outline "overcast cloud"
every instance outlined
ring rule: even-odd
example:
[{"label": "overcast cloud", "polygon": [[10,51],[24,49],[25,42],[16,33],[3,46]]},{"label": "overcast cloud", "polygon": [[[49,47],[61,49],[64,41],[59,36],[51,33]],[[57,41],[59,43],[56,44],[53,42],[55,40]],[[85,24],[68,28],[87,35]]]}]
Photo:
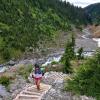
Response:
[{"label": "overcast cloud", "polygon": [[[100,0],[66,0],[67,1],[74,4],[76,6],[86,7],[87,6],[90,4],[97,3],[99,2],[100,4]],[[66,1],[64,0],[62,0],[64,1]]]}]

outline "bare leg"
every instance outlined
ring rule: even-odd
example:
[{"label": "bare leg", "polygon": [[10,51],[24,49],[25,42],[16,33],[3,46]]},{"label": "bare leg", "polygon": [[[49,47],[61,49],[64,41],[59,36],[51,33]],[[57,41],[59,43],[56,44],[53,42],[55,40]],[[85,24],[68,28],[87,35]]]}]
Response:
[{"label": "bare leg", "polygon": [[37,84],[37,89],[40,90],[40,85],[41,79],[38,79]]},{"label": "bare leg", "polygon": [[38,80],[39,79],[35,79],[35,84],[37,88]]}]

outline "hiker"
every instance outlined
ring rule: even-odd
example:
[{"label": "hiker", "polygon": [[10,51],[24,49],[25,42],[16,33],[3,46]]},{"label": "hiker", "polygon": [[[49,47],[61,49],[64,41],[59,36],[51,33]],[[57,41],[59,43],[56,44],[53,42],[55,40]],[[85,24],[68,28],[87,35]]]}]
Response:
[{"label": "hiker", "polygon": [[37,64],[35,64],[35,69],[32,75],[32,78],[34,78],[35,82],[36,85],[38,90],[40,90],[40,84],[43,74],[41,69],[39,65]]}]

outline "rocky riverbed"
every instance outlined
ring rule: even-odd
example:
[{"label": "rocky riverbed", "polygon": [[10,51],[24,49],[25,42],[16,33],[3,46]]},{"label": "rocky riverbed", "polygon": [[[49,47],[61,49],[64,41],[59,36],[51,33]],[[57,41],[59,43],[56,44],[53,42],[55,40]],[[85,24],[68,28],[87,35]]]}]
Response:
[{"label": "rocky riverbed", "polygon": [[17,66],[24,65],[32,64],[32,65],[36,63],[39,63],[41,66],[43,64],[45,67],[48,63],[49,64],[53,61],[57,61],[58,62],[59,61],[61,57],[64,52],[64,51],[62,48],[61,50],[53,52],[54,53],[49,54],[44,57],[44,56],[40,58],[27,59],[23,59],[18,61],[11,60],[8,62],[4,64],[0,65],[0,74],[6,71],[7,70],[12,69],[12,67],[15,68],[13,67],[17,68]]}]

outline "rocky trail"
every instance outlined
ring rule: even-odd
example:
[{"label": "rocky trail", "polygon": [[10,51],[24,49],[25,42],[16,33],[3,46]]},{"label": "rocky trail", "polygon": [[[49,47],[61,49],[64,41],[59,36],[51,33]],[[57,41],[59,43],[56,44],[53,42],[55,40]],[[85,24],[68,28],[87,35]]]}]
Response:
[{"label": "rocky trail", "polygon": [[30,86],[26,86],[26,88],[20,92],[21,93],[17,95],[15,99],[12,100],[41,100],[42,96],[52,87],[50,85],[42,84],[41,85],[41,90],[40,91],[36,89],[36,86],[34,85]]},{"label": "rocky trail", "polygon": [[44,77],[43,76],[43,81],[40,86],[41,86],[41,90],[39,91],[37,90],[35,85],[31,84],[26,86],[24,89],[25,90],[23,90],[16,96],[17,97],[12,100],[41,100],[44,95],[52,88],[52,83],[56,82],[57,81],[63,81],[63,80],[65,76],[66,75],[64,75],[61,73],[59,74],[55,72],[56,73],[52,72],[50,73],[46,73]]},{"label": "rocky trail", "polygon": [[[17,95],[13,100],[95,100],[95,99],[90,97],[84,96],[79,96],[72,93],[68,91],[63,91],[64,87],[64,82],[65,78],[68,79],[70,78],[70,75],[61,73],[62,72],[48,72],[44,75],[41,85],[41,90],[39,91],[37,90],[35,85],[31,83],[32,84],[26,85],[24,89],[22,89],[22,91],[18,94]],[[31,76],[29,80],[33,81],[31,79],[31,78]]]},{"label": "rocky trail", "polygon": [[19,76],[17,77],[18,79],[16,80],[16,84],[11,84],[10,86],[11,88],[9,92],[6,92],[6,89],[2,86],[0,87],[1,89],[0,95],[4,97],[0,97],[0,100],[95,100],[94,98],[88,97],[83,95],[83,96],[78,95],[71,93],[73,92],[68,91],[64,91],[64,87],[67,82],[68,81],[66,80],[71,78],[71,75],[69,74],[65,74],[61,72],[57,72],[51,71],[50,72],[46,72],[42,79],[41,86],[40,84],[41,90],[39,91],[37,90],[33,80],[31,77],[31,73],[30,76],[28,78],[29,82],[27,84],[26,82],[23,78]]}]

